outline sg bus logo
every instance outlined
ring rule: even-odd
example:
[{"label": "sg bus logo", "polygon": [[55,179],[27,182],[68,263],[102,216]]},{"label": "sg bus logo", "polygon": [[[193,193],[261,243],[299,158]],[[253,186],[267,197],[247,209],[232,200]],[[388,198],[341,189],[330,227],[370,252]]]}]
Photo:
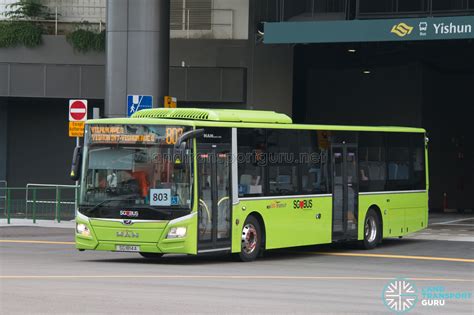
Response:
[{"label": "sg bus logo", "polygon": [[311,209],[313,205],[311,199],[303,200],[295,200],[293,201],[293,205],[294,209]]}]

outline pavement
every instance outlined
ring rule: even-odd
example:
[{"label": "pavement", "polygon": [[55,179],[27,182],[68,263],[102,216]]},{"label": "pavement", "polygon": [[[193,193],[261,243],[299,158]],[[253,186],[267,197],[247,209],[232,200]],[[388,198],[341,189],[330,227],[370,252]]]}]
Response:
[{"label": "pavement", "polygon": [[[208,313],[303,314],[393,314],[385,305],[383,295],[393,280],[403,278],[416,288],[418,301],[408,314],[474,314],[474,238],[474,215],[433,215],[429,229],[401,239],[386,239],[379,248],[368,251],[361,250],[350,244],[339,244],[270,251],[253,263],[237,263],[227,256],[199,256],[167,255],[159,260],[146,260],[137,254],[104,252],[76,251],[73,244],[73,228],[27,226],[0,226],[0,314],[104,314]],[[427,295],[441,290],[449,299]]]},{"label": "pavement", "polygon": [[64,221],[64,220],[59,222],[52,220],[36,220],[36,224],[35,222],[34,224],[32,219],[22,219],[12,218],[9,224],[7,220],[8,219],[0,219],[0,227],[19,226],[41,227],[64,228],[74,228],[75,226],[75,222],[74,220]]}]

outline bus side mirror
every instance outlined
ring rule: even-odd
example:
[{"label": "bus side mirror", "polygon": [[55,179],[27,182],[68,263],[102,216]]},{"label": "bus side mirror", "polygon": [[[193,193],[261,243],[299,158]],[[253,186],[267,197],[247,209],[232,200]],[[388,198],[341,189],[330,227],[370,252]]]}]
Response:
[{"label": "bus side mirror", "polygon": [[174,167],[177,169],[181,169],[184,167],[186,155],[186,150],[187,140],[199,137],[203,135],[204,133],[204,129],[195,129],[197,130],[192,130],[185,133],[180,136],[174,146]]},{"label": "bus side mirror", "polygon": [[187,141],[189,139],[197,138],[203,136],[204,134],[204,129],[196,129],[184,133],[178,138],[176,143],[175,144],[175,149],[182,148],[182,143]]},{"label": "bus side mirror", "polygon": [[81,146],[77,146],[74,150],[70,175],[71,180],[76,181],[80,178],[81,167],[82,161],[82,148]]}]

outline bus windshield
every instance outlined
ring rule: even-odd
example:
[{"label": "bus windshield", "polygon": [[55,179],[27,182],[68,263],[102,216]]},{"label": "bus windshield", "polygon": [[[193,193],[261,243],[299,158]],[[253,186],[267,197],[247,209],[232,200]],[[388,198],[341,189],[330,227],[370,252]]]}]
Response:
[{"label": "bus windshield", "polygon": [[86,130],[85,162],[83,166],[80,203],[81,206],[96,206],[102,204],[109,207],[108,201],[114,201],[113,207],[160,207],[186,209],[190,209],[192,192],[192,175],[190,151],[186,150],[185,157],[181,159],[174,156],[174,145],[177,139],[184,131],[185,127],[165,126],[140,126],[126,125],[124,126],[89,126]]}]

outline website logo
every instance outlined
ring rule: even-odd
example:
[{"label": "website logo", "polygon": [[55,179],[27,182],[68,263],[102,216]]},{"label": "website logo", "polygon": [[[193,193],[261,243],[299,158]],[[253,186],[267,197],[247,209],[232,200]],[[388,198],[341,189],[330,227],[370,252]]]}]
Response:
[{"label": "website logo", "polygon": [[416,286],[405,279],[395,279],[388,283],[384,289],[383,292],[382,298],[385,305],[389,310],[398,313],[402,313],[407,312],[414,308],[418,300],[418,294]]},{"label": "website logo", "polygon": [[404,37],[408,35],[413,31],[413,27],[402,22],[398,24],[393,26],[391,30],[391,33],[393,33],[400,37]]},{"label": "website logo", "polygon": [[442,285],[423,286],[419,287],[415,286],[414,281],[401,278],[390,281],[384,288],[382,294],[382,300],[385,306],[391,311],[395,313],[405,313],[410,311],[417,305],[422,308],[442,308],[449,304],[453,304],[457,302],[467,301],[472,299],[472,290],[461,291],[457,290],[452,290]]}]

